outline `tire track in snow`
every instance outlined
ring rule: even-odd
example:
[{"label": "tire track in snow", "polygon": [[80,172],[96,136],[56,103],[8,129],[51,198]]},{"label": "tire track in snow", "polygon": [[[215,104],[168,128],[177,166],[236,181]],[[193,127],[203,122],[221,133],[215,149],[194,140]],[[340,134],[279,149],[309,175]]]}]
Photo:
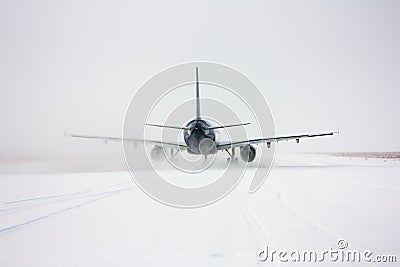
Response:
[{"label": "tire track in snow", "polygon": [[342,239],[342,237],[331,230],[327,227],[320,223],[314,219],[308,216],[302,212],[288,201],[284,190],[280,189],[278,192],[277,196],[279,204],[290,214],[295,217],[302,221],[314,230],[322,233],[327,237],[334,240],[336,244],[337,240]]},{"label": "tire track in snow", "polygon": [[[251,212],[248,206],[249,193],[247,191],[243,197],[241,204],[241,215],[245,220],[252,234],[252,237],[254,241],[257,252],[255,256],[257,260],[257,265],[264,265],[267,263],[258,260],[257,254],[261,248],[263,250],[266,244],[272,249],[276,248],[275,247],[275,243],[271,240],[271,236],[268,232],[266,228],[255,214]],[[273,266],[280,266],[279,262],[268,262]]]},{"label": "tire track in snow", "polygon": [[[95,197],[97,198],[93,199],[56,211],[46,214],[48,215],[39,216],[35,218],[29,220],[22,223],[16,224],[0,229],[0,235],[14,231],[51,217],[65,212],[71,210],[90,204],[97,201],[111,196],[124,191],[132,189],[138,189],[137,184],[127,183],[121,183],[115,184],[106,188],[110,188],[125,184],[131,184],[128,187],[111,190],[100,192],[93,194],[76,197],[47,202],[43,203],[35,204],[28,206],[11,209],[10,212],[0,214],[0,216],[7,214],[13,213],[18,211],[27,210],[37,207],[52,204],[68,201],[87,198]],[[149,183],[153,183],[157,181],[149,181]],[[36,200],[40,200],[40,198],[36,198]],[[95,190],[88,190],[89,192]]]},{"label": "tire track in snow", "polygon": [[[86,193],[100,191],[98,190],[94,190],[90,189],[92,190],[81,191],[52,196],[38,197],[12,201],[4,203],[6,205],[21,204],[33,202],[35,204],[30,204],[23,206],[18,206],[0,210],[0,216],[9,215],[7,214],[13,213],[17,211],[22,211],[24,210],[52,204],[68,201],[95,196],[100,193],[96,193],[88,194]],[[118,183],[105,188],[109,188],[116,187],[127,183]],[[51,201],[40,202],[39,201],[49,200]],[[111,192],[109,191],[104,191],[103,193]],[[57,199],[53,201],[52,199]],[[35,203],[35,202],[39,202],[40,203]]]},{"label": "tire track in snow", "polygon": [[348,182],[348,184],[355,185],[360,185],[366,187],[379,189],[386,190],[392,190],[399,191],[400,189],[400,187],[393,187],[376,184],[373,184],[363,183],[352,181],[354,182]]},{"label": "tire track in snow", "polygon": [[[89,192],[95,192],[99,190],[88,189],[90,190],[69,193],[60,195],[31,198],[13,201],[9,201],[3,205],[9,205],[21,203],[25,203],[42,201],[48,199],[50,201],[27,205],[25,206],[19,206],[0,210],[0,217],[6,215],[38,207],[68,201],[75,200],[77,199],[91,197],[97,195],[98,193],[94,194],[86,195],[76,197],[61,199],[65,197],[82,194]],[[105,187],[108,188],[117,187],[123,185],[129,184],[129,187],[134,188],[138,188],[137,183],[126,182],[123,182],[112,185]],[[150,180],[146,183],[149,184],[160,182],[157,180]],[[57,199],[53,201],[50,199]]]},{"label": "tire track in snow", "polygon": [[83,194],[90,192],[92,190],[87,190],[85,191],[81,191],[72,193],[68,193],[64,194],[50,196],[40,197],[31,198],[18,200],[7,202],[3,203],[6,204],[14,204],[23,202],[34,201],[47,199],[58,198],[72,195]]},{"label": "tire track in snow", "polygon": [[[339,235],[324,225],[302,212],[287,200],[285,192],[281,189],[280,189],[277,196],[278,200],[282,207],[286,209],[291,215],[297,218],[302,221],[306,224],[310,226],[315,231],[323,233],[324,236],[328,239],[333,241],[333,244],[336,244],[339,240],[343,239],[343,237]],[[354,267],[355,263],[353,262],[346,262]]]},{"label": "tire track in snow", "polygon": [[22,223],[16,224],[0,229],[0,234],[4,234],[12,232],[31,225],[35,223],[39,222],[54,216],[62,214],[69,211],[74,210],[79,208],[109,197],[121,192],[132,189],[132,187],[127,187],[129,188],[124,188],[105,192],[101,192],[93,195],[91,196],[96,198],[80,203],[73,205],[69,207],[58,210],[29,220]]}]

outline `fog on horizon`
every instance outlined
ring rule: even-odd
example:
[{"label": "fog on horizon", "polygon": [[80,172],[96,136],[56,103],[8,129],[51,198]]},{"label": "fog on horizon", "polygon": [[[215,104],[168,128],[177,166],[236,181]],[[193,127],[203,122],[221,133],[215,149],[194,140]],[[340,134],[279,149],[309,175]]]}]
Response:
[{"label": "fog on horizon", "polygon": [[177,64],[194,61],[209,61],[224,64],[240,71],[256,83],[267,99],[274,115],[276,131],[278,135],[340,130],[339,136],[305,140],[299,144],[291,142],[278,143],[277,152],[362,151],[400,151],[398,122],[400,91],[400,32],[399,1],[312,1],[299,3],[295,1],[257,1],[250,4],[237,1],[212,2],[184,1],[169,1],[165,3],[130,1],[0,1],[0,71],[0,121],[1,125],[0,160],[41,158],[60,161],[64,164],[95,164],[110,162],[117,166],[123,159],[121,145],[113,143],[106,146],[100,141],[68,139],[64,137],[64,132],[112,136],[121,136],[125,111],[136,90],[149,78],[164,69]]}]

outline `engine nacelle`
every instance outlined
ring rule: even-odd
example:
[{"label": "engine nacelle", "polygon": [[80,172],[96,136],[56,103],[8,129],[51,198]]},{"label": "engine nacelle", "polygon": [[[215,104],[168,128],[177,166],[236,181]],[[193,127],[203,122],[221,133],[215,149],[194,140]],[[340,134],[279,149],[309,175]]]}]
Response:
[{"label": "engine nacelle", "polygon": [[151,158],[154,160],[158,161],[164,158],[164,153],[163,148],[159,146],[155,146],[151,151]]},{"label": "engine nacelle", "polygon": [[240,150],[240,155],[242,160],[248,162],[253,162],[256,156],[256,148],[251,145],[246,145],[248,146],[241,147]]}]

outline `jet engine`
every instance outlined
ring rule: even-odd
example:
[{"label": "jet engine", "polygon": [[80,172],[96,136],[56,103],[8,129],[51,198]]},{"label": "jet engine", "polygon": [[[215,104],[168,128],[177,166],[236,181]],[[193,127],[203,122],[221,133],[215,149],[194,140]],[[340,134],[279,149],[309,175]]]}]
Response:
[{"label": "jet engine", "polygon": [[240,148],[240,155],[242,160],[247,162],[251,162],[255,159],[256,155],[256,150],[252,145],[248,145]]}]

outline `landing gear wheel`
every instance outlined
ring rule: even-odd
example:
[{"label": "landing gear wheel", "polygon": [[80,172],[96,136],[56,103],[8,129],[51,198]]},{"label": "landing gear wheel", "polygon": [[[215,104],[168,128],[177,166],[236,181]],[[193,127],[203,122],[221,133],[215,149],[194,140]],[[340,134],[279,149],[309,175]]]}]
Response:
[{"label": "landing gear wheel", "polygon": [[237,165],[238,163],[238,158],[229,158],[231,157],[227,158],[227,164],[231,163]]}]

